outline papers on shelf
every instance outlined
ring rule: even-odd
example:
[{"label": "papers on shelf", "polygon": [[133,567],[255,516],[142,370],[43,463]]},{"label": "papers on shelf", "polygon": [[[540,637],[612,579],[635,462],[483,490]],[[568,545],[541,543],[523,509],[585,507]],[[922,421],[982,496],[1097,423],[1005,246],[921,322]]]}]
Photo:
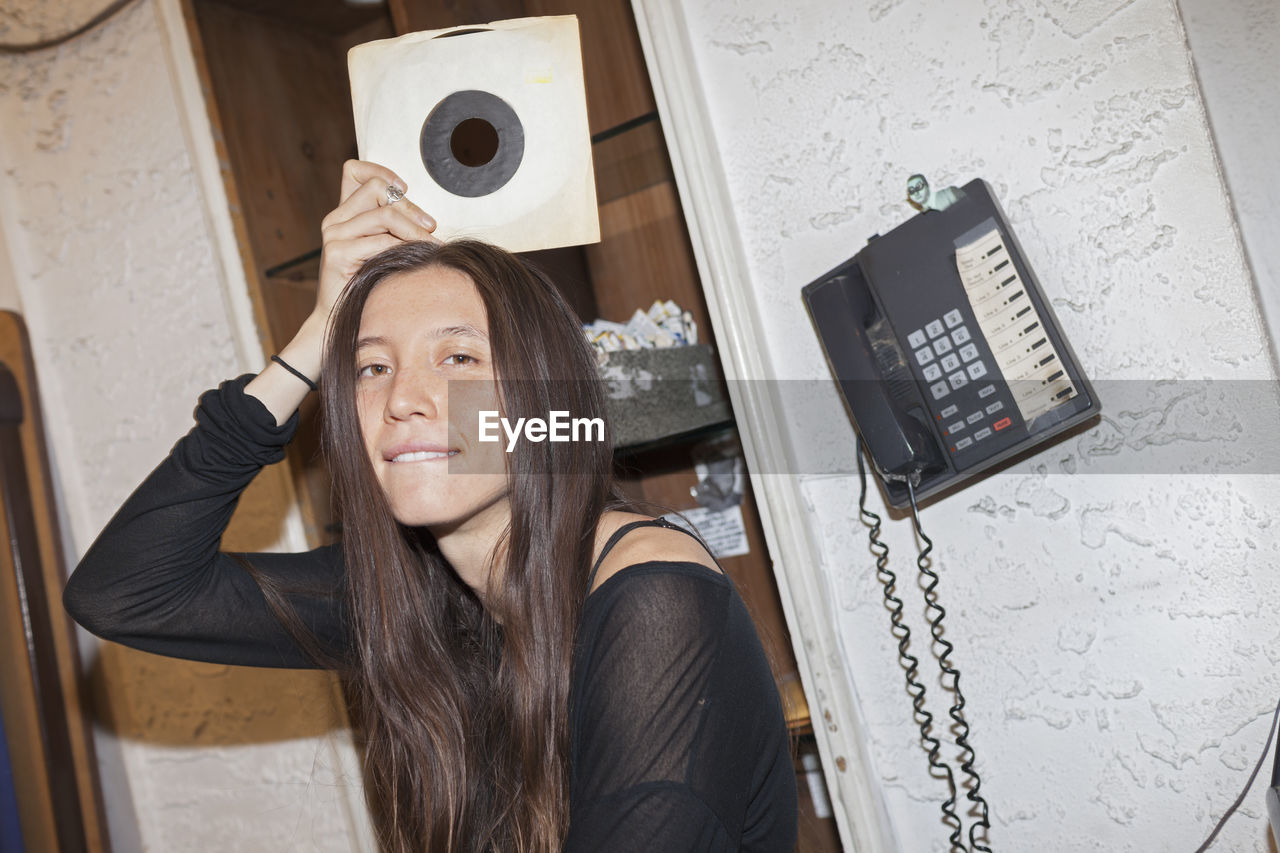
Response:
[{"label": "papers on shelf", "polygon": [[626,324],[600,319],[584,325],[584,333],[600,353],[627,350],[663,348],[697,344],[697,328],[690,312],[683,310],[672,300],[658,300],[646,311],[638,309]]}]

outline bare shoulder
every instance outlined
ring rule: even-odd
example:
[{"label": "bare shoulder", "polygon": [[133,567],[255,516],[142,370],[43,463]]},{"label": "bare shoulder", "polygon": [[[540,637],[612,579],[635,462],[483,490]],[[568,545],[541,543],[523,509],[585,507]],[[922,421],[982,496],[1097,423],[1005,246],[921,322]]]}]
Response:
[{"label": "bare shoulder", "polygon": [[[654,525],[635,528],[624,535],[607,554],[596,576],[592,591],[625,567],[646,562],[683,562],[699,564],[719,573],[720,569],[711,556],[698,540],[684,532]],[[627,524],[638,521],[649,520],[650,516],[618,511],[604,513],[597,528],[595,554],[597,558],[612,535]]]}]

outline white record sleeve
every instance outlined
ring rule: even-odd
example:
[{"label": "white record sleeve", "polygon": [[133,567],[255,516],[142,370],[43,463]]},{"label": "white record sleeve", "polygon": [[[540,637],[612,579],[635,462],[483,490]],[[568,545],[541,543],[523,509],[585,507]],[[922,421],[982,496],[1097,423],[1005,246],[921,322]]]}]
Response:
[{"label": "white record sleeve", "polygon": [[[514,252],[599,242],[600,235],[577,17],[573,15],[517,19],[417,33],[355,46],[347,53],[359,158],[382,164],[400,175],[408,185],[407,195],[439,222],[435,234],[443,239],[470,238],[484,240]],[[480,139],[478,158],[466,140]]]}]

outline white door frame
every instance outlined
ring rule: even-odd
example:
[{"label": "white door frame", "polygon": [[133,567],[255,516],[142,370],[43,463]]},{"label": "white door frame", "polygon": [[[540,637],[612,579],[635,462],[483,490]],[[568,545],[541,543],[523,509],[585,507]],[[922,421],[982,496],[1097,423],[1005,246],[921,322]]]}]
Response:
[{"label": "white door frame", "polygon": [[[749,280],[750,269],[741,244],[732,203],[686,23],[681,0],[631,0],[682,205],[750,471],[788,471],[788,435],[772,383],[752,381],[773,378],[758,343],[765,335],[756,307],[739,283]],[[774,565],[774,572],[800,671],[838,827],[845,849],[867,853],[899,849],[870,756],[868,730],[846,672],[841,646],[828,607],[829,594],[823,577],[821,549],[814,540],[798,477],[784,474],[752,474],[752,488],[760,498],[759,512]]]}]

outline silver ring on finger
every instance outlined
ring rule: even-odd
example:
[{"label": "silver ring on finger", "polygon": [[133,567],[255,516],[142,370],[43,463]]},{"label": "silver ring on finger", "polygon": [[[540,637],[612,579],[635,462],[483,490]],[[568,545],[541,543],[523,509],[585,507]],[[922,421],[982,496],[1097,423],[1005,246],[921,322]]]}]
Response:
[{"label": "silver ring on finger", "polygon": [[386,192],[387,204],[392,205],[404,198],[405,194],[400,188],[393,184],[387,185]]}]

